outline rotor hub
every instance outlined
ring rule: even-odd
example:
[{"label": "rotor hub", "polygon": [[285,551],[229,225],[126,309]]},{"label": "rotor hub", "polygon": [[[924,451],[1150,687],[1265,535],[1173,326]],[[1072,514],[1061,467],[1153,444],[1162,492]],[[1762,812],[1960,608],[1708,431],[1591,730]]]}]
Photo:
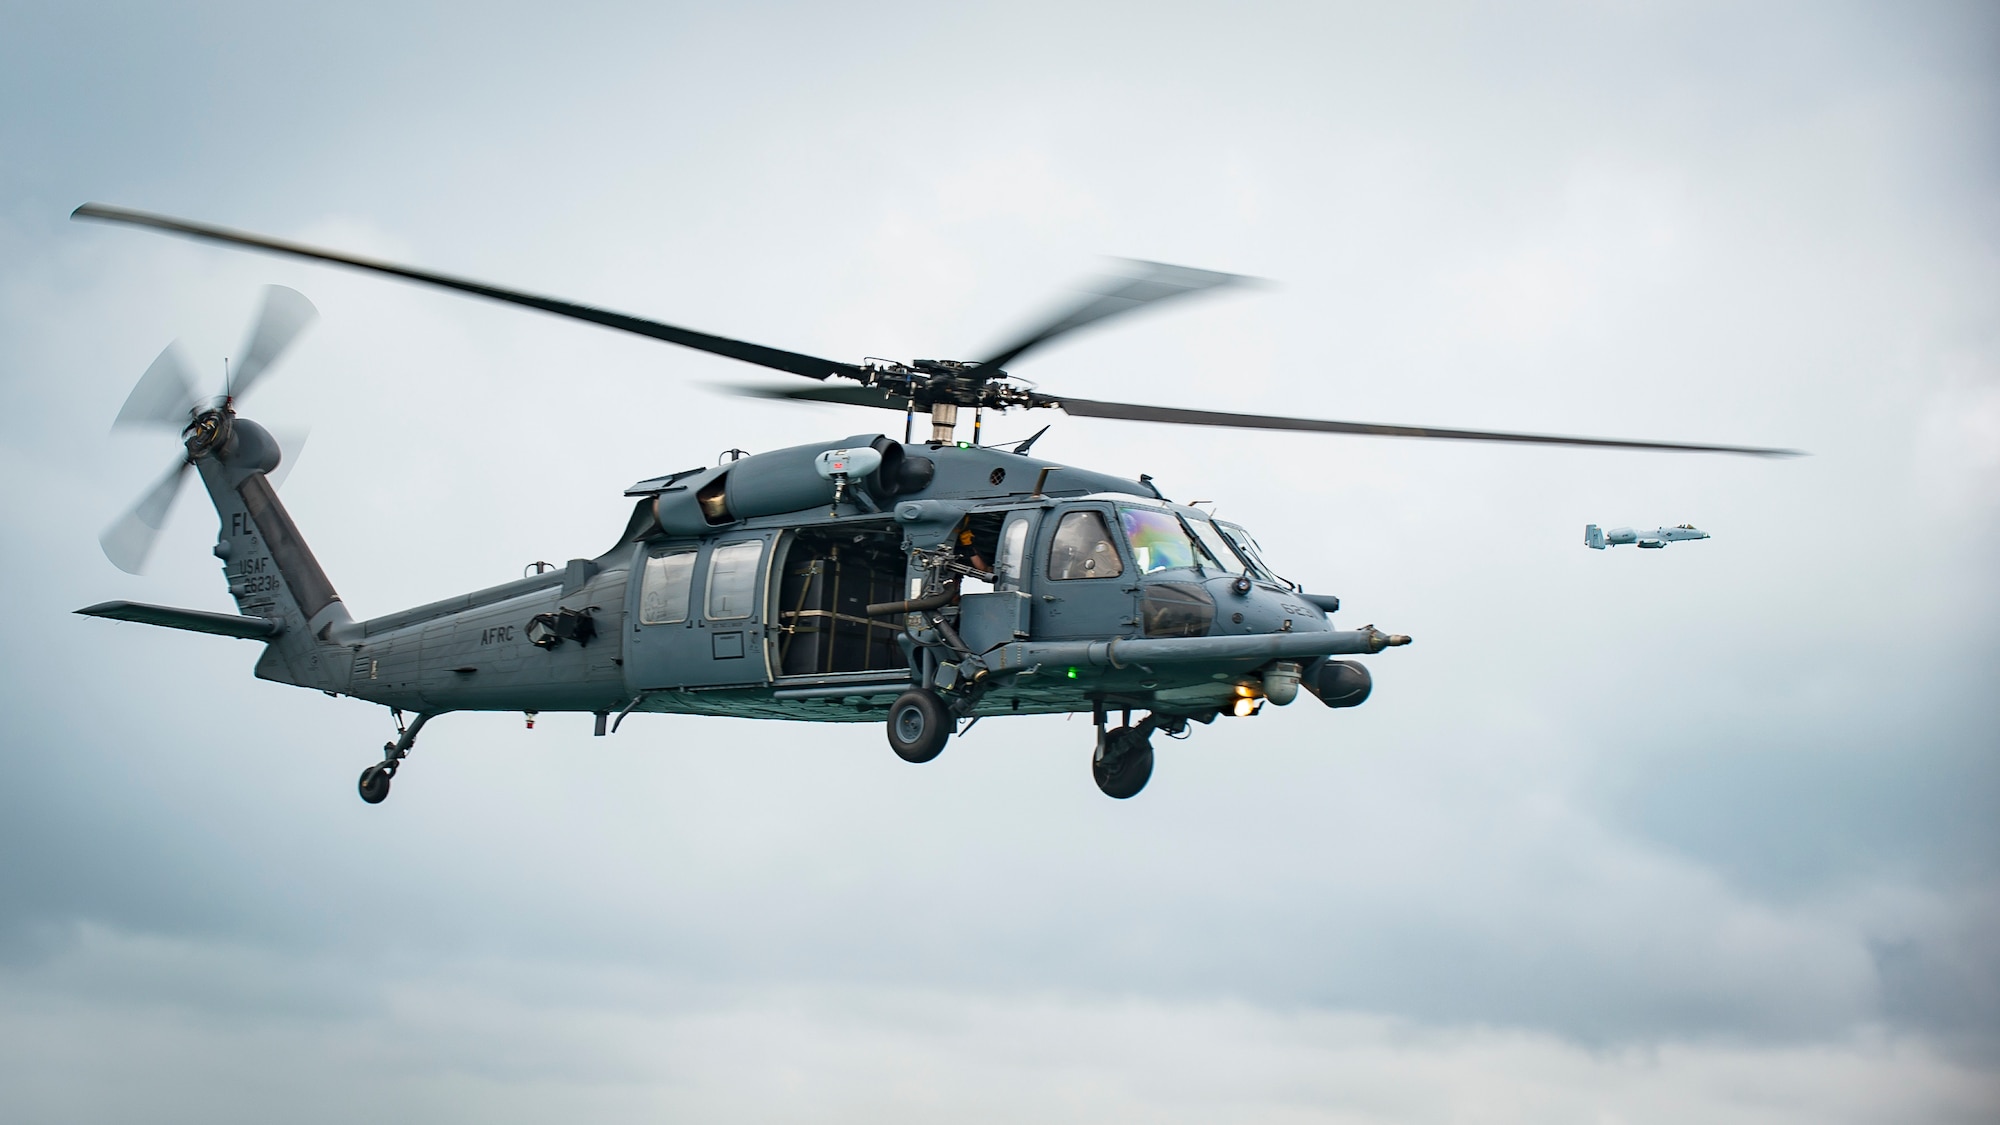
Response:
[{"label": "rotor hub", "polygon": [[203,457],[219,451],[228,444],[234,429],[234,412],[225,405],[198,413],[184,432],[184,439],[191,459]]}]

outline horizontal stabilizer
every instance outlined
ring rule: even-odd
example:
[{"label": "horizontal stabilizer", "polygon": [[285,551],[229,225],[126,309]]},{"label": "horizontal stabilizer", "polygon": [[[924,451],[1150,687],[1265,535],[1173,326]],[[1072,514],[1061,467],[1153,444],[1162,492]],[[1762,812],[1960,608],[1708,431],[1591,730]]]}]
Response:
[{"label": "horizontal stabilizer", "polygon": [[109,601],[74,611],[79,614],[125,621],[131,621],[190,631],[248,639],[272,639],[283,630],[283,622],[262,618],[149,605],[125,601]]}]

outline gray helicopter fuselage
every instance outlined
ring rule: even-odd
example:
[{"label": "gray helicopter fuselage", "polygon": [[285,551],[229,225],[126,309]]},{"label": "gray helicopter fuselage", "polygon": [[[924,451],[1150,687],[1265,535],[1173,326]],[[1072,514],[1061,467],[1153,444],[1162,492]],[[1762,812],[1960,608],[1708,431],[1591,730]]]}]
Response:
[{"label": "gray helicopter fuselage", "polygon": [[[1205,564],[1161,566],[1119,533],[1121,505],[1180,519],[1207,520],[1205,514],[1168,503],[1151,485],[987,447],[896,443],[865,435],[766,453],[639,483],[627,492],[639,500],[624,536],[606,553],[497,587],[354,624],[344,694],[419,712],[485,710],[697,713],[827,721],[879,721],[882,705],[920,681],[948,686],[958,670],[943,644],[917,645],[905,633],[922,625],[905,614],[870,614],[867,606],[918,597],[940,558],[968,550],[993,569],[992,590],[963,589],[943,611],[961,644],[1005,680],[982,692],[972,714],[1087,711],[1110,695],[1149,707],[1209,713],[1258,688],[1251,670],[1292,654],[1269,646],[1206,659],[1162,653],[1160,640],[1276,637],[1293,646],[1332,629],[1324,606],[1267,576]],[[1058,527],[1075,511],[1092,512],[1110,536],[1101,578],[1054,571]],[[811,461],[826,448],[872,445],[886,453],[882,471],[834,504],[835,484],[815,474]],[[1149,643],[1161,659],[1126,661],[1087,645]]]}]

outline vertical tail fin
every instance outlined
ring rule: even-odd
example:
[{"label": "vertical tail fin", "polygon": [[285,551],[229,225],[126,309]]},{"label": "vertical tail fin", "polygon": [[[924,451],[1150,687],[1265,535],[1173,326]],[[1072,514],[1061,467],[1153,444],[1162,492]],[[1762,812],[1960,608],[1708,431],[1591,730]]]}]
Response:
[{"label": "vertical tail fin", "polygon": [[283,622],[284,627],[259,661],[255,672],[262,678],[332,691],[345,690],[350,667],[336,635],[353,620],[266,477],[282,457],[268,433],[254,423],[240,417],[233,422],[234,433],[225,452],[195,461],[221,522],[214,553],[221,559],[231,595],[241,614]]},{"label": "vertical tail fin", "polygon": [[1586,525],[1584,542],[1588,548],[1602,550],[1606,548],[1605,536],[1597,524]]}]

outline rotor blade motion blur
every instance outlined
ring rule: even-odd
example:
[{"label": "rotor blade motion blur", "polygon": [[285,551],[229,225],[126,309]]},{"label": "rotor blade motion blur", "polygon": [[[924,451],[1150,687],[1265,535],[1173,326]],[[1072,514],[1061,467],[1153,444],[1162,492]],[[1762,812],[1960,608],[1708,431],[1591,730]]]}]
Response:
[{"label": "rotor blade motion blur", "polygon": [[656,321],[420,269],[226,228],[103,204],[88,203],[74,210],[72,219],[88,219],[146,227],[188,237],[362,269],[601,325],[817,380],[839,375],[866,381],[866,372],[857,366],[737,340],[701,333]]},{"label": "rotor blade motion blur", "polygon": [[266,477],[273,490],[281,488],[285,480],[296,465],[304,445],[310,435],[310,430],[305,428],[270,426],[267,430],[279,447],[280,460],[278,465],[267,472]]},{"label": "rotor blade motion blur", "polygon": [[179,461],[133,506],[100,535],[100,543],[108,559],[121,570],[135,575],[142,573],[147,558],[165,522],[191,464],[184,459]]},{"label": "rotor blade motion blur", "polygon": [[157,426],[180,430],[190,422],[198,404],[185,360],[176,343],[167,346],[138,380],[113,422],[113,427]]},{"label": "rotor blade motion blur", "polygon": [[1712,444],[1679,443],[1361,423],[1207,411],[1047,396],[1047,401],[1036,405],[1053,405],[1073,416],[1234,428],[1516,443],[1722,453],[1778,457],[1803,455],[1799,450]]},{"label": "rotor blade motion blur", "polygon": [[238,399],[244,397],[257,380],[297,337],[317,319],[317,309],[300,293],[287,287],[271,285],[266,287],[263,306],[239,361],[230,374],[226,395]]},{"label": "rotor blade motion blur", "polygon": [[1058,337],[1104,319],[1128,313],[1161,301],[1254,280],[1245,276],[1129,259],[1125,264],[1131,272],[1126,276],[1101,279],[1089,292],[1093,295],[1021,336],[978,364],[970,374],[973,378],[991,377],[1004,365]]}]

